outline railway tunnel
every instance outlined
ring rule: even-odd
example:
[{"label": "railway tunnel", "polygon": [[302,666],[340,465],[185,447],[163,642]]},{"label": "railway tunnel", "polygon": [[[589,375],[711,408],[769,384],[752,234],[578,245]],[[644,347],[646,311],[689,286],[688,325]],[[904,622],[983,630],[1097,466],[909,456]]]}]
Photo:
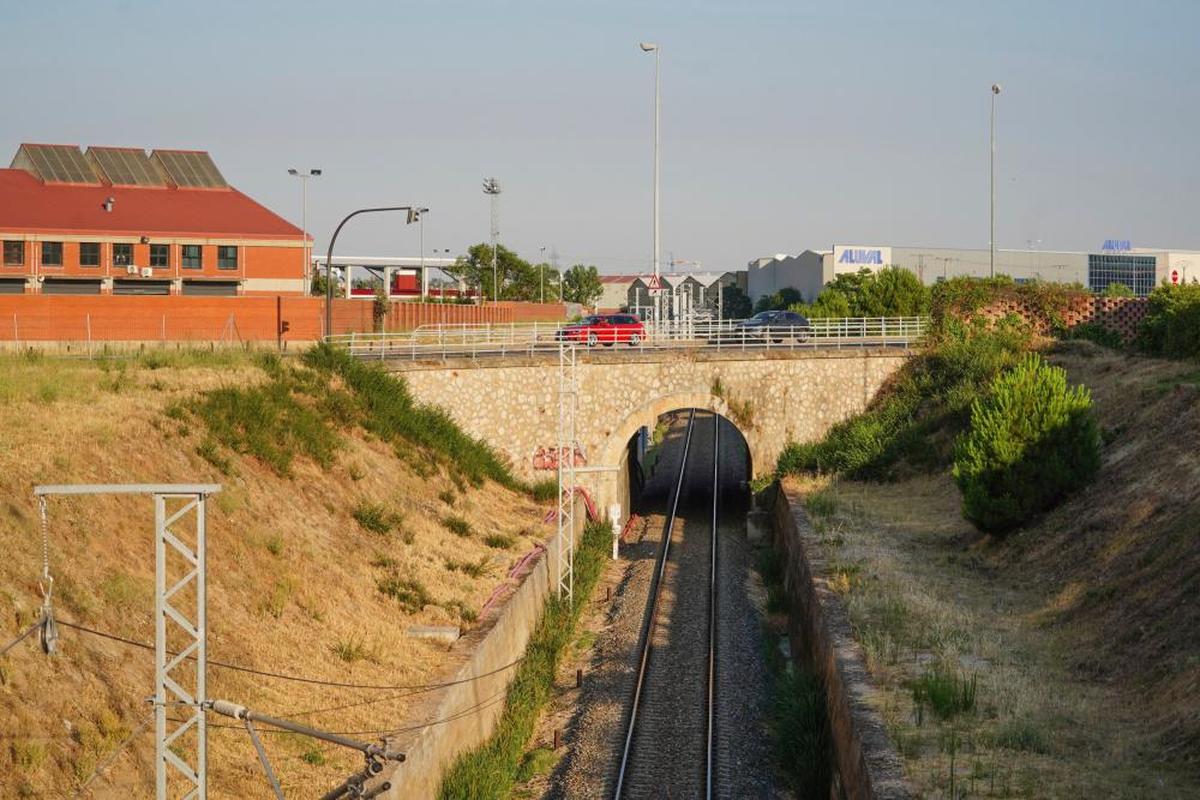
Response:
[{"label": "railway tunnel", "polygon": [[639,429],[626,444],[623,470],[634,515],[619,553],[626,566],[619,591],[618,610],[599,648],[611,657],[595,669],[573,737],[574,744],[555,777],[558,797],[704,797],[777,797],[766,725],[770,696],[770,672],[763,624],[764,600],[754,568],[756,548],[747,538],[746,514],[749,500],[750,449],[734,422],[706,409],[675,408],[660,415],[654,428]]}]

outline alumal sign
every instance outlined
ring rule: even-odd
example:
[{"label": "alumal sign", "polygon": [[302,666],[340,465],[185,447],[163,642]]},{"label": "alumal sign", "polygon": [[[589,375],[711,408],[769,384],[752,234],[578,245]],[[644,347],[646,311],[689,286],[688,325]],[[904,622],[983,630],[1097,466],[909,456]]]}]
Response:
[{"label": "alumal sign", "polygon": [[834,273],[856,272],[862,269],[876,270],[892,263],[891,247],[865,246],[845,246],[835,245],[833,250],[834,268]]},{"label": "alumal sign", "polygon": [[1108,239],[1103,242],[1102,250],[1108,252],[1128,252],[1132,250],[1131,240],[1126,240]]}]

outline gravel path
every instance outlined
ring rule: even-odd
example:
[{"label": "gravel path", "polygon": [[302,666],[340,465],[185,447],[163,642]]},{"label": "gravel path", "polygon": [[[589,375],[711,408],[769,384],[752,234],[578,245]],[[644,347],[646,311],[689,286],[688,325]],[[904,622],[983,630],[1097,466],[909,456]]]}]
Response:
[{"label": "gravel path", "polygon": [[[685,486],[664,581],[649,668],[624,796],[632,798],[689,798],[703,796],[704,701],[707,654],[707,597],[711,500],[713,415],[697,412]],[[564,734],[568,752],[552,775],[544,798],[607,798],[613,795],[637,669],[637,646],[646,611],[669,495],[678,472],[686,415],[669,430],[661,457],[642,497],[648,510],[638,540],[622,546],[623,569],[591,654],[577,708]],[[723,499],[718,550],[717,688],[715,742],[717,797],[762,798],[787,797],[775,789],[764,717],[770,691],[762,629],[763,591],[752,568],[753,556],[745,535],[745,507]],[[745,457],[731,423],[721,420],[721,482],[734,488],[746,475]]]}]

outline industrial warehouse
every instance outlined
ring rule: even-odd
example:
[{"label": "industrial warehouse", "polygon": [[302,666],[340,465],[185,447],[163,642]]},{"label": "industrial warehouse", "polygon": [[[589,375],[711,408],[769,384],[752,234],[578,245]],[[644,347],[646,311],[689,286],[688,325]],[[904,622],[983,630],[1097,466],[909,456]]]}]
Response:
[{"label": "industrial warehouse", "polygon": [[[893,266],[912,270],[926,285],[961,276],[986,277],[993,273],[990,250],[984,249],[838,244],[827,250],[806,250],[797,255],[780,254],[751,261],[748,265],[747,285],[750,298],[756,300],[785,288],[796,288],[809,302],[838,275]],[[1019,283],[1042,281],[1083,285],[1095,292],[1103,293],[1112,282],[1125,285],[1138,296],[1147,296],[1156,285],[1191,282],[1200,279],[1200,251],[1189,251],[1136,247],[1126,240],[1107,240],[1101,249],[1091,252],[996,249],[993,274],[1010,276]]]},{"label": "industrial warehouse", "polygon": [[301,230],[228,184],[207,152],[127,148],[91,147],[85,152],[75,145],[21,144],[9,168],[0,170],[0,238],[3,242],[0,282],[1,294],[263,296],[305,294],[306,238]]}]

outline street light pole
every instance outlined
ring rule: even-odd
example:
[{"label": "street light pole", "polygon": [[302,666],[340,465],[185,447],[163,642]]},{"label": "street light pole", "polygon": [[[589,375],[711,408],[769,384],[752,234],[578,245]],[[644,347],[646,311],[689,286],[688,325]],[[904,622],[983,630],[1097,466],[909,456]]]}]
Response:
[{"label": "street light pole", "polygon": [[493,303],[498,302],[498,294],[499,290],[497,264],[498,212],[498,197],[501,193],[501,187],[497,178],[490,177],[483,180],[483,192],[491,197],[491,228],[493,283]]},{"label": "street light pole", "polygon": [[294,168],[288,168],[288,174],[301,179],[302,189],[302,248],[304,261],[302,272],[305,283],[304,293],[306,297],[311,291],[311,281],[309,275],[311,267],[311,252],[308,241],[306,218],[307,198],[307,182],[310,177],[319,177],[322,173],[322,169],[318,168],[311,169],[305,174]]},{"label": "street light pole", "polygon": [[990,259],[990,277],[995,278],[995,149],[995,118],[996,96],[1000,94],[1001,86],[995,82],[991,87],[990,153],[990,233],[989,237]]},{"label": "street light pole", "polygon": [[[660,202],[659,198],[660,184],[660,135],[659,131],[660,113],[660,92],[661,88],[660,75],[660,59],[661,47],[658,43],[643,42],[638,44],[643,52],[653,52],[655,56],[654,138],[653,191],[653,274],[656,280],[660,274]],[[656,321],[660,314],[661,294],[656,304]]]},{"label": "street light pole", "polygon": [[546,246],[540,246],[539,274],[540,294],[540,303],[545,304],[544,287],[544,276],[545,256]]},{"label": "street light pole", "polygon": [[429,212],[429,209],[424,207],[414,209],[419,228],[420,277],[421,291],[421,299],[423,303],[427,300],[428,288],[427,273],[425,263],[423,237],[423,225],[424,215]]},{"label": "street light pole", "polygon": [[[341,230],[348,221],[359,214],[398,211],[413,211],[413,206],[398,206],[396,207],[383,207],[365,208],[354,211],[344,217],[336,228],[328,246],[326,262],[326,297],[325,320],[325,336],[332,336],[332,303],[333,297],[332,256],[337,238]],[[348,266],[346,278],[349,283],[351,276]]]}]

